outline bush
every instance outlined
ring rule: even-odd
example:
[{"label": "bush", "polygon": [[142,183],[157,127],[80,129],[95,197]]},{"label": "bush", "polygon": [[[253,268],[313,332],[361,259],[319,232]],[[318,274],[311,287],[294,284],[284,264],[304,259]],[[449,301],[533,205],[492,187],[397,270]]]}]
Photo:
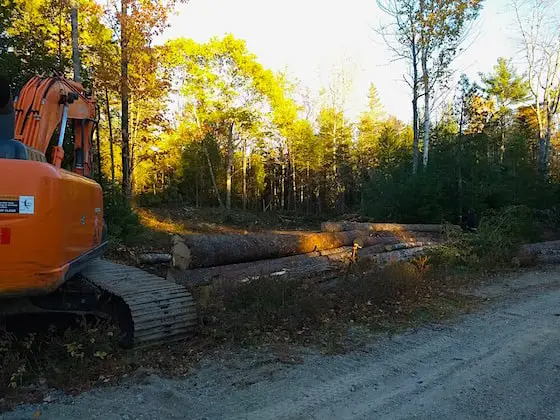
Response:
[{"label": "bush", "polygon": [[126,204],[123,194],[118,186],[109,184],[104,187],[104,217],[107,224],[109,236],[116,242],[126,242],[139,235],[143,232],[143,228],[137,215],[130,206]]},{"label": "bush", "polygon": [[483,215],[476,233],[467,233],[463,232],[453,233],[448,237],[447,243],[429,252],[431,261],[437,266],[447,270],[452,270],[463,267],[471,270],[495,268],[510,264],[512,257],[516,256],[520,245],[523,243],[539,241],[544,227],[535,216],[535,212],[526,206],[509,206],[499,210],[489,210]]}]

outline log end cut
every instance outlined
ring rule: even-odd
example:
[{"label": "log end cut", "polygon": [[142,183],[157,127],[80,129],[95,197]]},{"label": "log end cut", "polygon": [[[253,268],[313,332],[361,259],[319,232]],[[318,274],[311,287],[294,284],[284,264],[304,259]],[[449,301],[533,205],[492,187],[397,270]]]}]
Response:
[{"label": "log end cut", "polygon": [[192,259],[192,255],[190,249],[184,242],[181,236],[175,234],[172,239],[172,266],[177,268],[181,270],[186,270],[190,268],[191,263]]}]

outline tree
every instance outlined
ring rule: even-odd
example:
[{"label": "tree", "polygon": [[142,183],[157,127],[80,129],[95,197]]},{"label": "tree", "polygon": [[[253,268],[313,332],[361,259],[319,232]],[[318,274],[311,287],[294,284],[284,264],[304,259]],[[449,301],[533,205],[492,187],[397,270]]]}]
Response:
[{"label": "tree", "polygon": [[429,152],[431,93],[437,83],[444,81],[449,74],[449,68],[466,33],[469,21],[476,19],[481,8],[483,0],[419,0],[418,19],[420,38],[420,58],[422,70],[422,83],[424,91],[424,130],[423,153],[423,167],[428,165]]},{"label": "tree", "polygon": [[556,0],[514,0],[514,6],[524,53],[528,68],[528,83],[533,102],[532,106],[537,119],[539,130],[539,142],[538,167],[543,179],[547,177],[551,140],[553,133],[555,116],[559,113],[560,97],[560,21],[558,17],[560,13],[560,6]]},{"label": "tree", "polygon": [[[232,207],[234,160],[235,150],[251,136],[273,137],[274,131],[278,138],[286,139],[287,130],[296,117],[296,106],[284,95],[285,85],[282,78],[263,68],[257,61],[255,55],[248,52],[245,43],[229,35],[221,39],[214,38],[205,44],[198,44],[191,40],[181,39],[168,43],[169,65],[174,68],[176,77],[180,78],[181,92],[185,100],[185,115],[196,127],[199,140],[211,138],[219,141],[226,157],[225,178],[226,198],[225,203],[227,210]],[[212,165],[205,143],[203,143],[211,178],[215,180],[215,169]],[[218,184],[214,181],[214,189],[220,203],[221,201]]]},{"label": "tree", "polygon": [[511,62],[502,57],[497,60],[499,61],[494,67],[494,73],[487,75],[480,74],[486,92],[490,98],[495,100],[497,105],[496,117],[499,125],[500,137],[499,151],[500,161],[502,161],[505,149],[505,137],[508,120],[512,115],[512,111],[511,107],[525,101],[528,97],[528,84],[524,77],[517,73]]},{"label": "tree", "polygon": [[391,17],[393,21],[389,25],[380,27],[379,31],[382,35],[386,43],[398,59],[404,59],[410,66],[410,73],[408,78],[404,75],[404,79],[411,89],[412,93],[413,131],[413,163],[412,167],[413,173],[416,173],[419,163],[419,114],[418,101],[420,97],[419,55],[420,51],[420,44],[419,31],[417,26],[418,0],[377,0],[380,9]]},{"label": "tree", "polygon": [[132,173],[133,163],[131,158],[130,141],[130,124],[129,95],[130,91],[129,70],[129,62],[135,62],[139,55],[145,54],[151,47],[151,42],[154,37],[162,32],[166,27],[169,14],[174,8],[176,4],[183,0],[154,0],[150,1],[136,0],[121,0],[119,9],[117,2],[113,0],[113,8],[118,25],[114,26],[118,34],[120,45],[120,53],[121,73],[120,78],[121,112],[122,188],[126,204],[130,203],[132,188]]},{"label": "tree", "polygon": [[[406,60],[410,64],[412,77],[406,81],[412,87],[413,125],[415,132],[413,159],[413,172],[417,171],[419,156],[418,104],[420,85],[423,89],[424,109],[423,137],[423,166],[427,167],[429,152],[430,122],[430,113],[432,105],[432,92],[436,85],[444,80],[449,73],[449,68],[468,29],[468,23],[477,18],[483,0],[378,0],[381,9],[392,17],[393,23],[381,31],[389,45],[397,57]],[[397,45],[392,44],[396,41]],[[419,65],[421,70],[419,74]]]}]

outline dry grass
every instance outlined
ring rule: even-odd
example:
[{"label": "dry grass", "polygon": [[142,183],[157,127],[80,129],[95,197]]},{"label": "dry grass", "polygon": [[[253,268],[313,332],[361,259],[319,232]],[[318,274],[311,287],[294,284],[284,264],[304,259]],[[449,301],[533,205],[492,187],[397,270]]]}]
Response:
[{"label": "dry grass", "polygon": [[458,310],[470,307],[474,300],[451,291],[436,273],[432,273],[426,259],[420,259],[412,263],[398,263],[380,270],[370,270],[364,273],[364,267],[354,267],[338,280],[321,283],[311,277],[307,282],[269,279],[251,284],[242,284],[235,287],[217,284],[197,290],[201,312],[205,313],[208,324],[204,328],[203,333],[211,336],[214,340],[244,344],[281,343],[292,343],[308,345],[319,345],[325,348],[344,348],[350,327],[359,325],[371,331],[386,330],[444,318]]},{"label": "dry grass", "polygon": [[263,230],[272,231],[291,231],[303,229],[314,229],[319,230],[322,218],[274,213],[262,213],[258,214],[240,211],[230,212],[216,208],[198,209],[178,207],[174,208],[167,207],[150,209],[142,208],[136,209],[142,224],[153,231],[184,234],[197,233],[213,233],[220,234],[258,232]]},{"label": "dry grass", "polygon": [[234,352],[237,346],[271,344],[277,346],[305,345],[318,347],[326,353],[343,352],[371,339],[371,333],[379,331],[394,331],[447,318],[453,314],[472,308],[476,300],[454,293],[467,278],[447,275],[432,263],[432,259],[419,258],[409,263],[397,263],[380,270],[359,262],[346,267],[337,278],[328,280],[310,277],[307,281],[276,280],[272,279],[241,285],[214,284],[194,291],[204,322],[197,337],[189,341],[149,350],[123,351],[115,345],[116,330],[111,324],[81,320],[76,325],[61,324],[32,334],[0,332],[0,412],[22,401],[39,401],[54,388],[75,394],[99,385],[112,384],[140,369],[147,369],[173,376],[181,376],[188,373],[193,363],[205,355],[226,348]]}]

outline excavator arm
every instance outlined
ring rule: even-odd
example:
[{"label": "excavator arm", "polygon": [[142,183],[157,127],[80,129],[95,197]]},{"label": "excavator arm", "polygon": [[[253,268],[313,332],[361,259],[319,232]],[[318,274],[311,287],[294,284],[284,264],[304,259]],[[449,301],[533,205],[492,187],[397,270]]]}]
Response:
[{"label": "excavator arm", "polygon": [[74,155],[72,171],[78,174],[90,177],[93,163],[92,144],[92,137],[96,122],[96,113],[95,100],[91,97],[87,96],[83,87],[80,83],[59,77],[47,77],[35,76],[24,86],[15,101],[15,139],[23,143],[29,148],[37,151],[44,155],[46,154],[55,131],[59,128],[59,133],[57,142],[52,149],[50,161],[55,167],[60,168],[64,157],[63,142],[68,119],[72,120],[72,124],[74,136]]}]

